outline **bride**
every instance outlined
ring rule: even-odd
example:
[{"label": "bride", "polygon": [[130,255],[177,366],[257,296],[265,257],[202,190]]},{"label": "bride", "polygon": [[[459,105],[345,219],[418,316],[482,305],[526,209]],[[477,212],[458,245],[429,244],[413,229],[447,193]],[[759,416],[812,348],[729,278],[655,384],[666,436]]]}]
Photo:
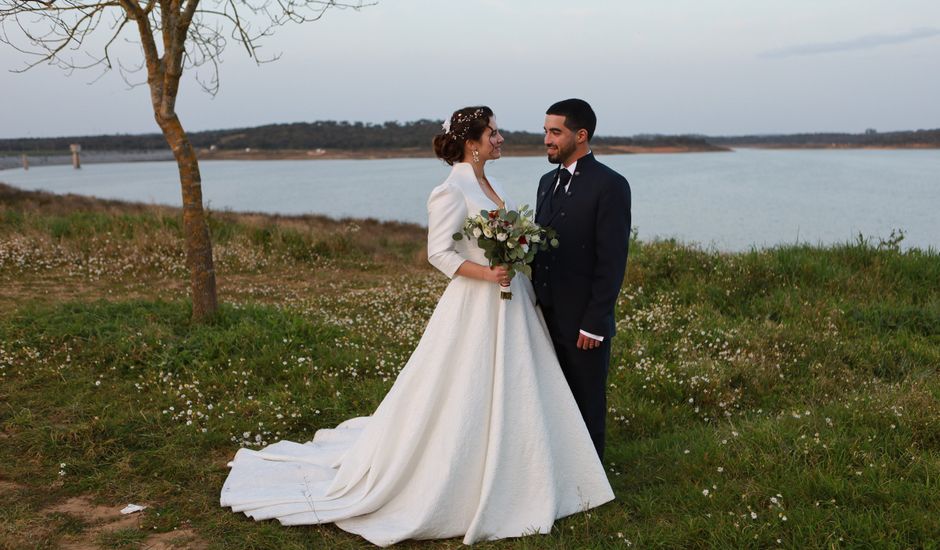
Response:
[{"label": "bride", "polygon": [[[469,107],[456,111],[433,142],[436,155],[454,168],[446,180],[432,191],[428,201],[428,260],[451,280],[441,297],[416,348],[385,398],[370,417],[353,418],[332,429],[320,429],[308,443],[281,441],[260,450],[240,449],[230,464],[231,470],[221,492],[221,504],[256,520],[276,518],[284,525],[332,523],[381,547],[407,539],[432,539],[462,536],[465,543],[550,532],[555,519],[598,506],[615,497],[557,360],[541,312],[536,306],[532,285],[524,275],[508,280],[505,267],[491,268],[476,242],[452,240],[469,214],[506,206],[504,189],[485,175],[485,164],[500,157],[503,140],[489,107]],[[501,300],[498,282],[511,285],[513,300]]]}]

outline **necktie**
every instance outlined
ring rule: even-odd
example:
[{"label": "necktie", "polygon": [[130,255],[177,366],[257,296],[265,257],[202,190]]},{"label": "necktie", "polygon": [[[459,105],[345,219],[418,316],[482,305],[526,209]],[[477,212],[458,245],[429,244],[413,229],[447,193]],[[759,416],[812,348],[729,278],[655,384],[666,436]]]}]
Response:
[{"label": "necktie", "polygon": [[552,212],[557,211],[562,201],[562,197],[565,192],[565,188],[571,178],[571,173],[566,169],[561,169],[559,175],[559,180],[552,196],[551,206]]}]

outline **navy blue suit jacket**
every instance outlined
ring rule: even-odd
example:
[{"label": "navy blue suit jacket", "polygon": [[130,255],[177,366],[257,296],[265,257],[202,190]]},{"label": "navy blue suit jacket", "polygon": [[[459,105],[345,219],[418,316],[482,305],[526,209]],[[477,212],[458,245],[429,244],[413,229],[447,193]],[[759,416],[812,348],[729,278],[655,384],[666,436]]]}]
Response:
[{"label": "navy blue suit jacket", "polygon": [[598,161],[589,153],[578,161],[567,192],[555,208],[550,208],[551,196],[558,173],[558,168],[542,176],[537,194],[536,223],[554,228],[558,232],[559,248],[538,252],[533,265],[533,282],[538,302],[551,310],[563,329],[565,338],[577,339],[577,332],[581,330],[609,339],[615,332],[614,308],[622,285],[626,267],[631,226],[631,196],[629,184],[624,177]]}]

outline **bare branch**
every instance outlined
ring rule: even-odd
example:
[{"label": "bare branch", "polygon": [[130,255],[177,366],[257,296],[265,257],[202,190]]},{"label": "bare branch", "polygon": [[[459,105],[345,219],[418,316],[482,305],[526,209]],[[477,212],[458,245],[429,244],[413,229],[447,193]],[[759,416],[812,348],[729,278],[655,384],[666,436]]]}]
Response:
[{"label": "bare branch", "polygon": [[[327,0],[0,0],[0,40],[31,58],[15,72],[23,72],[43,63],[54,64],[67,71],[102,66],[103,74],[118,66],[125,82],[132,87],[141,85],[130,81],[128,74],[146,66],[153,100],[161,112],[172,114],[180,77],[186,68],[207,67],[208,76],[195,75],[197,81],[206,92],[215,95],[219,88],[219,60],[230,39],[239,43],[257,64],[279,60],[280,54],[263,56],[259,49],[263,41],[274,34],[276,28],[287,24],[317,21],[331,8],[360,10],[375,3],[361,0],[348,2]],[[129,22],[135,22],[144,61],[138,69],[130,71],[115,56],[114,47],[119,37],[125,35]],[[86,49],[86,59],[76,59],[70,53]],[[106,26],[110,29],[99,39],[95,31]],[[109,24],[103,24],[109,14],[112,18]],[[90,41],[94,34],[97,46]]]},{"label": "bare branch", "polygon": [[147,84],[146,78],[139,82],[131,82],[130,75],[139,72],[145,68],[145,62],[141,62],[135,67],[129,68],[125,67],[123,63],[119,59],[117,63],[119,72],[128,89],[132,89]]}]

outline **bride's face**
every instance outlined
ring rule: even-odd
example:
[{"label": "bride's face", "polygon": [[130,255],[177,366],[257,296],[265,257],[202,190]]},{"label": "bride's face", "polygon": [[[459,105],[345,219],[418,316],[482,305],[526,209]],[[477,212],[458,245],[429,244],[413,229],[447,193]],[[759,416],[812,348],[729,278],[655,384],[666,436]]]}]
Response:
[{"label": "bride's face", "polygon": [[494,160],[501,157],[501,149],[504,139],[500,133],[494,117],[490,117],[488,126],[484,131],[479,140],[475,144],[481,160]]}]

